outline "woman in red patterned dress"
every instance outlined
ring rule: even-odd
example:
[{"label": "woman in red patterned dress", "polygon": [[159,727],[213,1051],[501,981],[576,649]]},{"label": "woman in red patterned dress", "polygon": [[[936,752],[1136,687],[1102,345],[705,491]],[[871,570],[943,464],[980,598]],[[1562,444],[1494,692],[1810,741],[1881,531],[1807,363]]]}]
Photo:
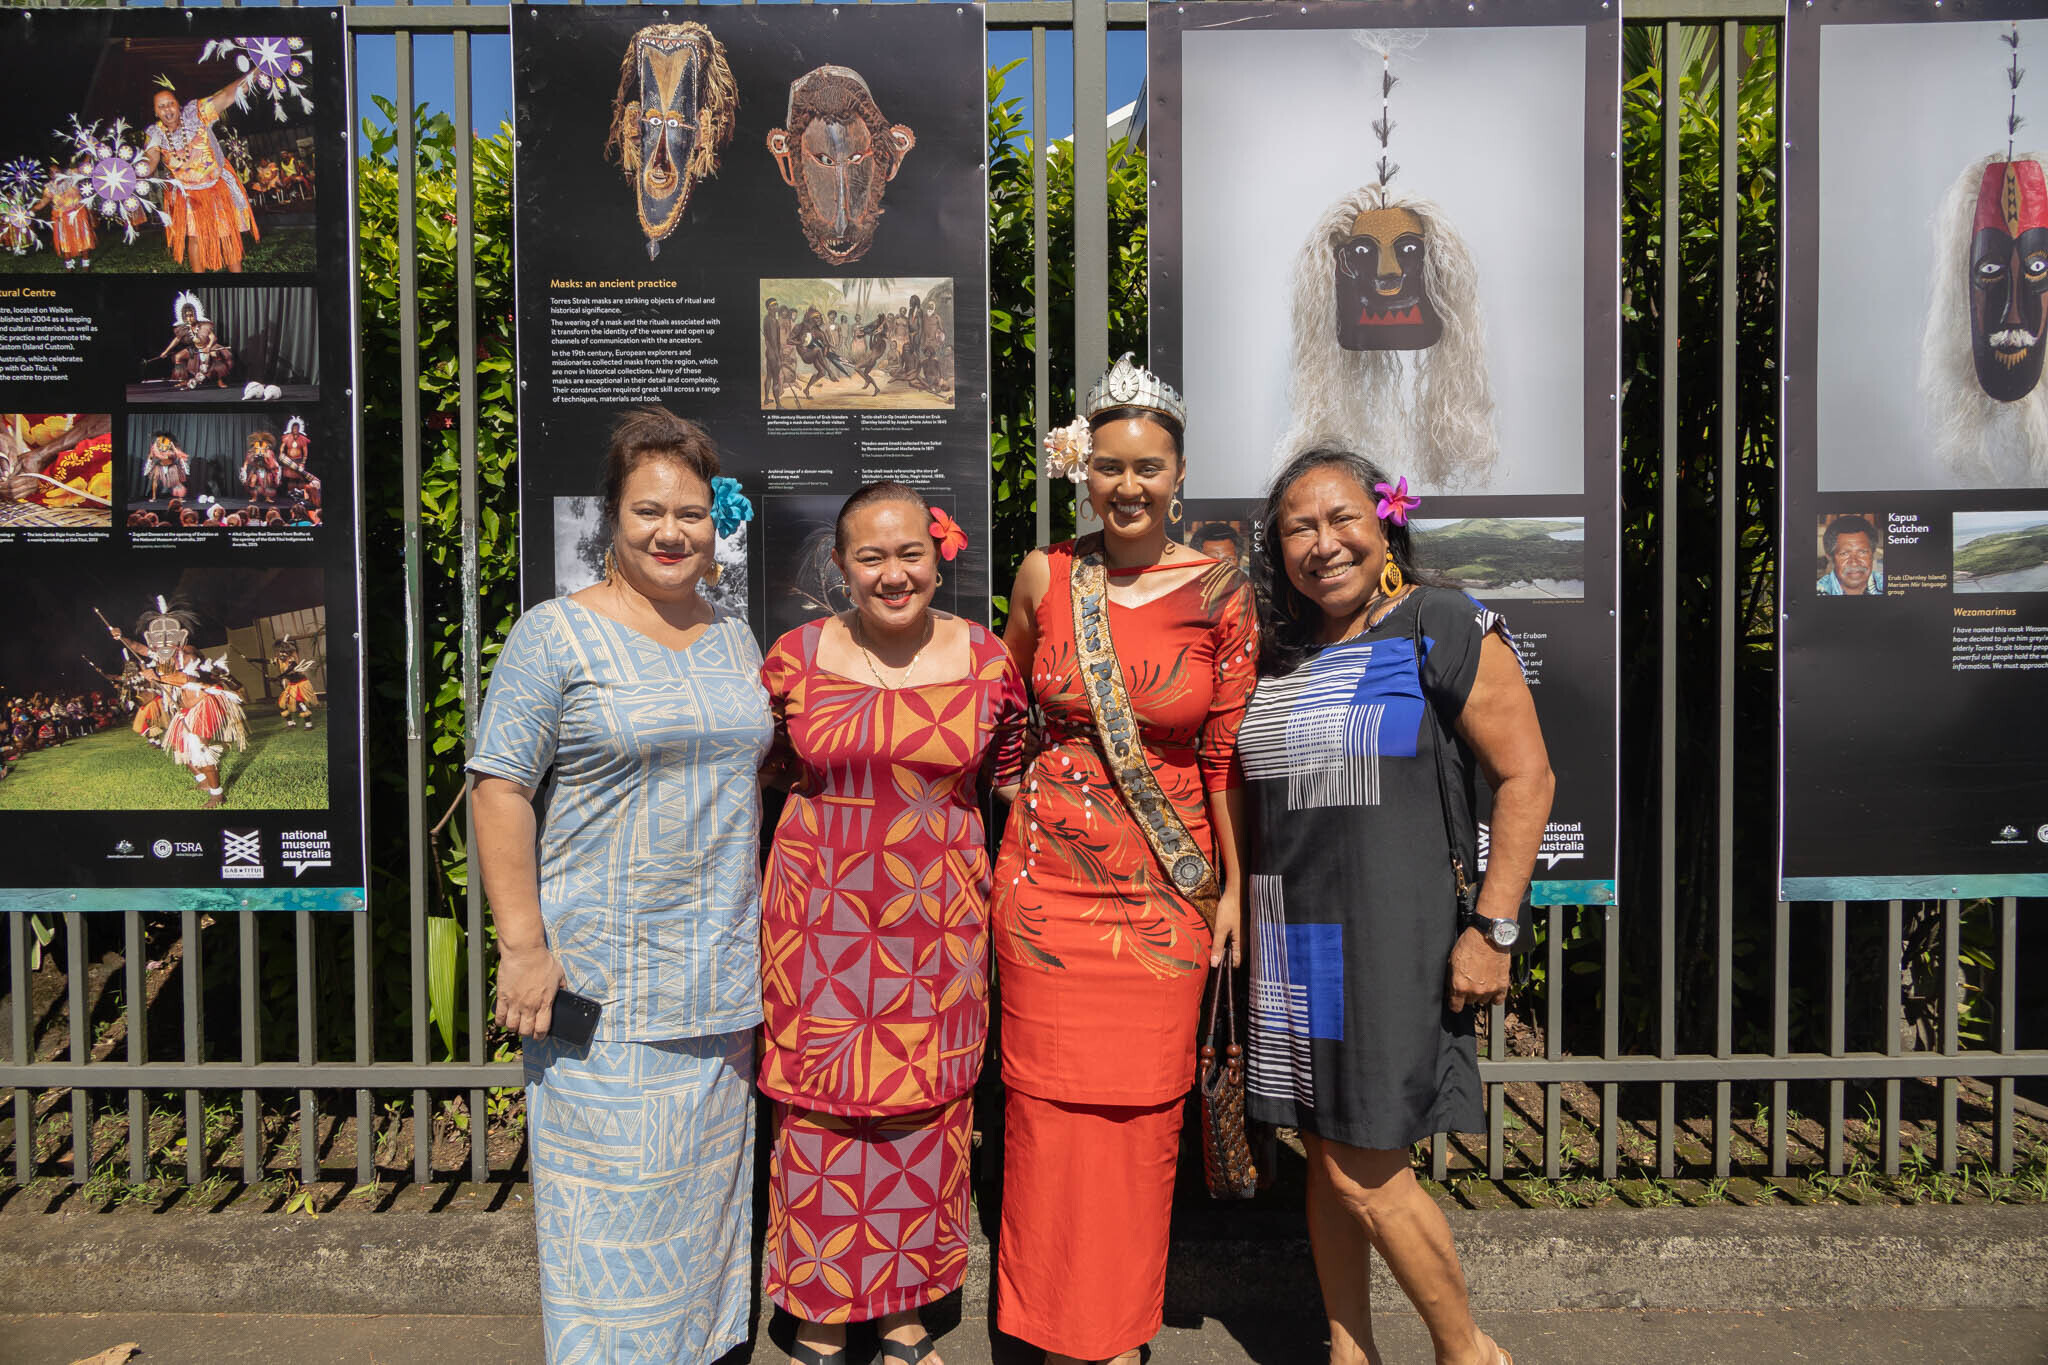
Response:
[{"label": "woman in red patterned dress", "polygon": [[978,624],[930,609],[941,566],[965,541],[955,525],[908,486],[883,482],[858,491],[838,514],[834,554],[854,607],[787,632],[768,653],[762,670],[774,713],[779,751],[769,770],[796,777],[778,826],[765,880],[762,933],[764,1043],[758,1085],[776,1104],[765,1278],[767,1296],[801,1321],[792,1358],[807,1365],[842,1359],[846,1322],[878,1320],[883,1358],[914,1365],[935,1351],[917,1309],[959,1287],[966,1264],[973,1085],[979,1073],[988,1023],[986,899],[991,879],[978,797],[980,778],[1014,793],[1027,718],[1023,688],[1002,642]]},{"label": "woman in red patterned dress", "polygon": [[[1169,540],[1165,531],[1181,480],[1184,409],[1176,393],[1125,357],[1098,384],[1055,455],[1084,487],[1103,532],[1028,555],[1011,598],[1007,642],[1043,715],[1045,732],[1003,837],[991,910],[1002,1007],[1001,1043],[1006,1100],[1003,1202],[997,1273],[998,1328],[1047,1350],[1048,1361],[1133,1361],[1161,1324],[1168,1225],[1183,1101],[1194,1079],[1198,1014],[1209,968],[1236,959],[1241,887],[1233,836],[1240,805],[1233,760],[1236,730],[1255,680],[1256,628],[1251,592],[1239,568]],[[1099,553],[1107,572],[1108,627],[1146,761],[1188,835],[1216,870],[1221,894],[1212,925],[1163,871],[1106,763],[1078,662],[1072,581],[1075,557]]]}]

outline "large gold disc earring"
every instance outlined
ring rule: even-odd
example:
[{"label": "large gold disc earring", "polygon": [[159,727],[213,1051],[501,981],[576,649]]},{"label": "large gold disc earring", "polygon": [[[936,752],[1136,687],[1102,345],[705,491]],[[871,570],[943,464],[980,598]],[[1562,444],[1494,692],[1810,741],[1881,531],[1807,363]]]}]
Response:
[{"label": "large gold disc earring", "polygon": [[1168,510],[1169,520],[1176,523],[1181,522],[1184,516],[1184,505],[1177,492],[1170,502]]},{"label": "large gold disc earring", "polygon": [[1404,577],[1398,564],[1390,553],[1383,564],[1379,580],[1381,591],[1384,596],[1391,597],[1399,592],[1404,582]]}]

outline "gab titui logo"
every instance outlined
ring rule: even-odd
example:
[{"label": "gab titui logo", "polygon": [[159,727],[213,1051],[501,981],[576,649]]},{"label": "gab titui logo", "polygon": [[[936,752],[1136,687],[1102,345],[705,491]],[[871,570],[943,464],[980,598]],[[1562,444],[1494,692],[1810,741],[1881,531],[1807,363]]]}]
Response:
[{"label": "gab titui logo", "polygon": [[255,829],[224,829],[222,833],[223,853],[222,878],[232,880],[260,879],[264,876],[260,831]]}]

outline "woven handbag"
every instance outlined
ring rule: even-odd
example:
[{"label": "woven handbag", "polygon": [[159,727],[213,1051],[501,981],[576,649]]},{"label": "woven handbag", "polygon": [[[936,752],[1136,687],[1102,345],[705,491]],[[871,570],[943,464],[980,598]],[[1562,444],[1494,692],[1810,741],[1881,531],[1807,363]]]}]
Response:
[{"label": "woven handbag", "polygon": [[[1237,1035],[1230,968],[1212,968],[1208,1007],[1209,1029],[1199,1053],[1199,1090],[1201,1102],[1201,1133],[1205,1180],[1210,1196],[1220,1199],[1250,1199],[1258,1187],[1257,1172],[1248,1138],[1245,1114],[1244,1059]],[[1224,1039],[1219,1056],[1218,1040],[1219,1030]]]}]

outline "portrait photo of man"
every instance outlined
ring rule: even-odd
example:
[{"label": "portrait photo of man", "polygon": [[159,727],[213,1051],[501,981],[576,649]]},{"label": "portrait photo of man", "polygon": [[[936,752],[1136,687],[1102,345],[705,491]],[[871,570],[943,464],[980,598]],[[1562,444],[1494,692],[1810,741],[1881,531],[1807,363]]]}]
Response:
[{"label": "portrait photo of man", "polygon": [[1823,517],[1819,528],[1822,572],[1817,582],[1817,592],[1824,596],[1883,596],[1886,592],[1883,570],[1884,541],[1871,518],[1856,513]]}]

